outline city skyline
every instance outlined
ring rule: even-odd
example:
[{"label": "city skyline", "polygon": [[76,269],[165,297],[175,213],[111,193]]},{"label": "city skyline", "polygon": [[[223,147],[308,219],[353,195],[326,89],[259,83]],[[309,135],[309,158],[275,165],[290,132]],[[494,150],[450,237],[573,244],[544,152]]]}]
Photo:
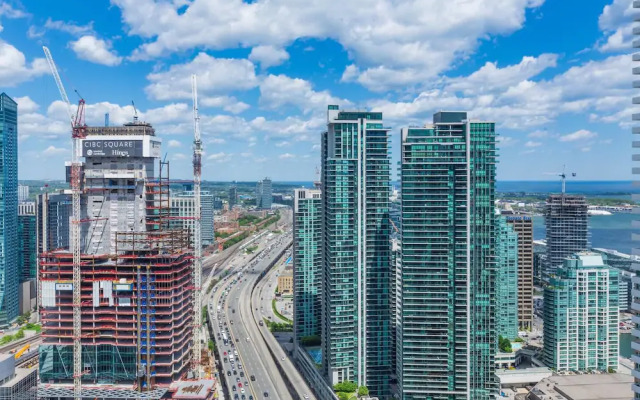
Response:
[{"label": "city skyline", "polygon": [[[602,170],[590,162],[597,148],[599,158],[630,157],[630,148],[614,138],[629,125],[631,89],[625,77],[632,64],[625,54],[630,44],[630,1],[559,2],[512,0],[500,5],[488,2],[478,14],[465,7],[433,8],[429,15],[451,16],[451,26],[437,32],[429,28],[429,17],[417,3],[388,13],[389,3],[381,0],[379,9],[352,14],[340,21],[327,20],[332,8],[322,1],[304,10],[286,1],[270,6],[237,2],[228,5],[226,20],[221,21],[199,0],[188,7],[143,2],[149,15],[166,12],[170,26],[147,27],[139,16],[140,3],[121,0],[93,6],[100,14],[68,3],[47,11],[36,3],[5,3],[0,13],[2,30],[1,51],[10,61],[0,83],[20,104],[20,179],[62,178],[61,172],[53,166],[69,158],[68,129],[64,111],[42,55],[41,45],[50,46],[70,95],[75,88],[87,99],[87,122],[91,125],[103,124],[105,111],[110,113],[110,123],[116,126],[133,118],[133,99],[141,117],[154,125],[164,142],[176,177],[189,175],[190,113],[188,77],[192,71],[201,75],[201,114],[204,146],[203,175],[206,180],[256,180],[265,174],[284,181],[312,180],[319,161],[317,155],[326,104],[338,103],[353,108],[384,112],[393,137],[405,126],[428,123],[431,114],[441,108],[468,110],[473,118],[499,120],[501,156],[497,174],[499,180],[544,180],[546,172],[558,172],[564,163],[582,179],[630,179],[628,168],[619,163]],[[203,17],[223,23],[237,21],[240,30],[183,37],[184,29],[201,27]],[[276,33],[269,30],[270,23],[283,24],[274,7],[287,7],[293,26]],[[369,27],[385,25],[385,35],[361,38],[355,26]],[[243,15],[262,12],[265,22],[249,28]],[[392,162],[399,160],[399,146],[392,140]],[[570,40],[559,41],[550,35],[570,35]],[[404,34],[404,28],[415,29],[415,34]],[[579,26],[581,35],[568,34]],[[377,54],[377,46],[388,52]],[[415,57],[424,53],[434,57]]]}]

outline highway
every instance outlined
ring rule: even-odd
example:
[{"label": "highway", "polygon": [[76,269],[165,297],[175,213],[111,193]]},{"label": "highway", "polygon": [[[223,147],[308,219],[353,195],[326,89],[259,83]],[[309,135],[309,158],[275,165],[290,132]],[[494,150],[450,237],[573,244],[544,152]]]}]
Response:
[{"label": "highway", "polygon": [[[232,399],[246,400],[271,399],[282,400],[293,399],[277,367],[277,363],[283,366],[298,392],[296,398],[305,399],[314,399],[310,390],[285,354],[279,355],[277,361],[272,357],[260,329],[273,348],[275,340],[264,323],[261,327],[256,303],[251,301],[253,288],[261,273],[274,261],[277,256],[291,244],[291,232],[288,228],[292,214],[285,211],[283,220],[285,233],[262,237],[254,243],[259,246],[254,254],[250,256],[239,253],[232,256],[226,263],[226,269],[232,272],[215,287],[211,295],[207,297],[209,316],[213,323],[215,340],[222,362],[223,374]],[[275,350],[282,352],[276,342]],[[232,365],[231,355],[235,359]],[[224,340],[226,336],[227,342],[225,346]],[[256,308],[253,313],[251,307]]]}]

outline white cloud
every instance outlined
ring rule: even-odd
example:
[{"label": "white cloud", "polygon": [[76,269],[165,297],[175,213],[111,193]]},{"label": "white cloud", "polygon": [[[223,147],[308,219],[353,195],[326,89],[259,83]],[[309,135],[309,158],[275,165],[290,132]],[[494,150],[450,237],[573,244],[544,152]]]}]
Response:
[{"label": "white cloud", "polygon": [[589,152],[591,150],[591,146],[585,146],[581,148],[581,151],[585,152]]},{"label": "white cloud", "polygon": [[[31,15],[22,10],[15,8],[6,2],[2,2],[4,3],[0,3],[0,17],[6,17],[10,19],[25,18]],[[3,27],[0,23],[0,33],[3,29]]]},{"label": "white cloud", "polygon": [[85,35],[94,33],[93,26],[93,20],[86,25],[79,25],[74,22],[55,21],[50,18],[48,18],[44,26],[47,29],[60,31],[68,33],[72,35],[77,36]]},{"label": "white cloud", "polygon": [[218,152],[220,153],[215,153],[208,156],[207,159],[218,163],[226,162],[230,160],[232,159],[230,158],[234,155],[223,152]]},{"label": "white cloud", "polygon": [[234,97],[230,96],[210,96],[199,99],[199,106],[222,108],[224,110],[230,112],[234,114],[238,114],[243,112],[250,108],[248,104],[238,100]]},{"label": "white cloud", "polygon": [[175,153],[171,155],[172,159],[172,160],[179,161],[188,159],[188,157],[186,154],[180,153]]},{"label": "white cloud", "polygon": [[0,86],[12,87],[38,76],[48,73],[49,69],[45,58],[35,58],[28,64],[24,54],[11,44],[0,39]]},{"label": "white cloud", "polygon": [[500,148],[504,148],[509,147],[514,145],[519,141],[512,137],[506,136],[497,136],[497,138],[498,144]]},{"label": "white cloud", "polygon": [[70,46],[79,58],[91,62],[108,66],[112,66],[119,65],[122,61],[122,57],[118,56],[116,52],[112,48],[112,44],[109,42],[87,34],[76,41],[69,42]]},{"label": "white cloud", "polygon": [[539,130],[532,132],[527,135],[530,138],[545,138],[549,136],[549,133],[545,130]]},{"label": "white cloud", "polygon": [[289,59],[289,55],[286,50],[269,45],[265,45],[263,46],[257,46],[252,49],[248,57],[251,61],[260,63],[263,69],[265,69],[272,66],[276,66],[281,64]]},{"label": "white cloud", "polygon": [[182,144],[180,141],[172,139],[168,141],[168,147],[173,148],[178,148],[182,146]]},{"label": "white cloud", "polygon": [[569,142],[580,141],[584,140],[591,139],[597,136],[597,133],[582,129],[572,133],[560,136],[559,140],[563,142]]},{"label": "white cloud", "polygon": [[290,146],[290,142],[286,141],[282,141],[277,143],[274,145],[277,147],[283,147]]},{"label": "white cloud", "polygon": [[289,77],[285,75],[268,75],[260,84],[260,104],[270,109],[277,109],[286,105],[291,105],[300,109],[305,113],[324,111],[328,104],[339,104],[347,106],[351,104],[348,100],[339,98],[332,96],[328,90],[320,91],[314,91],[310,82],[302,79]]},{"label": "white cloud", "polygon": [[18,107],[19,113],[32,113],[36,111],[39,107],[39,105],[32,100],[29,96],[25,96],[21,97],[14,97],[13,99],[18,103]]},{"label": "white cloud", "polygon": [[279,159],[283,159],[281,160],[288,159],[292,159],[296,157],[294,154],[289,153],[286,153],[279,155]]},{"label": "white cloud", "polygon": [[541,146],[542,144],[541,142],[529,141],[528,140],[525,144],[526,147],[532,148]]},{"label": "white cloud", "polygon": [[113,3],[121,8],[123,22],[127,25],[129,34],[142,37],[145,43],[134,52],[133,58],[140,59],[154,58],[168,53],[200,48],[217,50],[236,47],[272,46],[280,50],[300,38],[333,39],[340,43],[353,59],[355,64],[363,69],[363,83],[376,87],[419,83],[448,69],[452,63],[472,53],[481,41],[494,36],[508,34],[523,27],[526,9],[540,6],[544,0],[478,0],[461,4],[453,1],[429,0],[399,2],[391,0],[354,0],[341,3],[338,17],[335,3],[322,0],[299,1],[287,0],[249,2],[221,0],[195,0],[186,7],[184,2],[155,2],[151,0],[114,0]]},{"label": "white cloud", "polygon": [[226,93],[236,90],[246,90],[257,86],[258,80],[255,74],[255,67],[250,61],[242,59],[215,58],[205,53],[201,52],[189,63],[173,65],[168,70],[149,74],[146,78],[151,82],[145,89],[148,96],[153,99],[159,100],[178,99],[182,98],[191,99],[191,75],[197,73],[198,91],[204,94],[211,93]]},{"label": "white cloud", "polygon": [[225,144],[226,142],[226,140],[222,138],[215,138],[215,137],[208,140],[208,143],[215,144]]},{"label": "white cloud", "polygon": [[43,150],[42,153],[45,156],[54,156],[58,155],[69,154],[70,156],[71,151],[67,149],[63,148],[59,148],[52,145]]},{"label": "white cloud", "polygon": [[605,37],[597,46],[600,51],[629,51],[631,48],[631,43],[633,35],[633,17],[639,13],[633,9],[633,0],[614,0],[611,4],[605,6],[598,20],[599,27],[603,32]]}]

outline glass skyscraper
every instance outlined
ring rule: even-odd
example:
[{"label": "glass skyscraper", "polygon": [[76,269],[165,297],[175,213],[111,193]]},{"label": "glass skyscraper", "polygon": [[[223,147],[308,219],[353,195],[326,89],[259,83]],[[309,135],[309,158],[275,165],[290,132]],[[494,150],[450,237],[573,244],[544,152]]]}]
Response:
[{"label": "glass skyscraper", "polygon": [[19,314],[19,301],[18,294],[20,271],[19,272],[18,251],[18,159],[17,148],[18,144],[17,125],[17,103],[3,92],[0,96],[0,201],[0,327],[7,327]]},{"label": "glass skyscraper", "polygon": [[401,134],[402,251],[399,275],[401,289],[398,298],[396,369],[399,397],[404,400],[420,399],[443,400],[488,400],[498,393],[494,372],[497,347],[495,319],[495,184],[496,142],[495,123],[469,121],[466,112],[439,112],[434,115],[433,125],[420,128],[403,128]]},{"label": "glass skyscraper", "polygon": [[550,367],[558,371],[586,371],[590,370],[613,371],[618,369],[619,338],[618,333],[619,316],[618,293],[618,270],[608,267],[600,254],[585,251],[577,253],[565,259],[563,266],[558,268],[556,273],[545,288],[543,313],[544,319],[544,338],[543,361]]},{"label": "glass skyscraper", "polygon": [[496,325],[497,335],[513,340],[518,336],[518,236],[514,229],[513,225],[508,223],[505,218],[501,216],[497,216],[496,227],[496,262]]},{"label": "glass skyscraper", "polygon": [[359,385],[368,387],[372,396],[384,399],[390,398],[391,368],[391,258],[389,213],[390,171],[388,136],[389,128],[384,128],[381,112],[340,111],[338,106],[330,105],[328,109],[328,126],[322,137],[323,239],[323,324],[322,328],[323,370],[331,384],[346,381],[354,381]]},{"label": "glass skyscraper", "polygon": [[320,337],[321,331],[321,301],[322,279],[321,271],[322,263],[321,245],[322,231],[322,208],[321,191],[316,189],[294,189],[293,235],[294,315],[294,332],[296,346],[303,338],[314,337]]}]

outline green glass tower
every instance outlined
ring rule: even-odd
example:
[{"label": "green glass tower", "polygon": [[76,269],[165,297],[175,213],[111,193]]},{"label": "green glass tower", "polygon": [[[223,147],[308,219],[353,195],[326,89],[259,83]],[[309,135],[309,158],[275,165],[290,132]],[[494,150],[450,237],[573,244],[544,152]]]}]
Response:
[{"label": "green glass tower", "polygon": [[359,385],[368,387],[372,396],[384,399],[390,398],[391,368],[391,256],[389,210],[390,178],[390,163],[388,153],[388,128],[383,127],[382,112],[342,111],[332,104],[328,108],[328,126],[322,137],[323,241],[323,323],[322,327],[323,369],[330,384],[346,381],[354,381]]},{"label": "green glass tower", "polygon": [[18,232],[18,155],[17,151],[18,145],[18,104],[5,93],[0,93],[0,100],[0,233],[0,327],[7,327],[19,314],[19,280],[20,276],[18,254],[19,243]]},{"label": "green glass tower", "polygon": [[302,338],[319,337],[321,333],[321,301],[322,277],[321,273],[322,259],[321,249],[322,225],[322,208],[321,191],[316,189],[294,189],[293,238],[293,268],[294,302],[294,332],[296,345],[304,341]]},{"label": "green glass tower", "polygon": [[441,112],[434,114],[434,124],[421,128],[403,128],[401,134],[401,224],[402,246],[399,276],[401,288],[398,298],[396,340],[398,395],[403,400],[423,399],[436,400],[488,400],[497,394],[494,360],[497,348],[495,318],[495,213],[494,209],[495,187],[495,123],[469,121],[466,112]]},{"label": "green glass tower", "polygon": [[549,285],[545,287],[543,312],[544,324],[543,334],[544,338],[543,361],[550,367],[559,371],[618,370],[619,339],[618,335],[619,313],[618,294],[619,284],[618,270],[606,265],[601,254],[583,251],[565,259],[563,264],[550,279]]},{"label": "green glass tower", "polygon": [[508,223],[504,217],[496,216],[496,223],[496,295],[496,325],[497,335],[513,340],[518,336],[518,236],[514,229],[513,225]]}]

